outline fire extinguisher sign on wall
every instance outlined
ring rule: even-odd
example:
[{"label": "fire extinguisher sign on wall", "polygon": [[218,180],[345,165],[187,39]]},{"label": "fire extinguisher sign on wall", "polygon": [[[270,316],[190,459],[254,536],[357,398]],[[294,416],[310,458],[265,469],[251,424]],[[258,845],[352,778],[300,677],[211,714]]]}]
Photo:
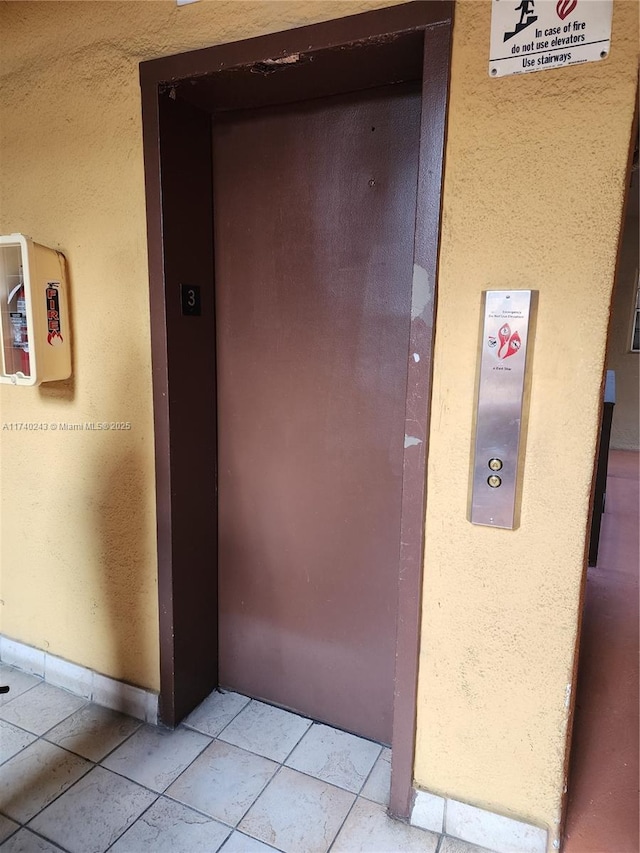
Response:
[{"label": "fire extinguisher sign on wall", "polygon": [[47,320],[47,341],[49,345],[54,346],[60,345],[63,341],[61,332],[59,302],[59,293],[60,281],[47,281],[46,286]]}]

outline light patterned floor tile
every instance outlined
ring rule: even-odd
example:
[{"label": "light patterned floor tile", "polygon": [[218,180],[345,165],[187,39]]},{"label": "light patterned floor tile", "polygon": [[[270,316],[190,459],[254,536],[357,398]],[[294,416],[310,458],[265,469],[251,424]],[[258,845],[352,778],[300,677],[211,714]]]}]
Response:
[{"label": "light patterned floor tile", "polygon": [[195,709],[184,722],[185,726],[195,729],[213,737],[217,736],[251,700],[237,693],[215,691]]},{"label": "light patterned floor tile", "polygon": [[381,746],[372,742],[321,724],[315,723],[307,732],[285,763],[288,766],[355,793],[359,792],[363,785],[381,751]]},{"label": "light patterned floor tile", "polygon": [[153,851],[153,853],[211,853],[218,850],[230,833],[230,828],[177,802],[160,797],[111,848],[110,853],[140,853],[140,851]]},{"label": "light patterned floor tile", "polygon": [[212,741],[209,737],[198,732],[182,728],[172,731],[144,725],[102,762],[104,766],[158,792],[163,792]]},{"label": "light patterned floor tile", "polygon": [[232,834],[228,840],[221,848],[220,853],[273,853],[274,848],[262,842],[243,834],[236,830]]},{"label": "light patterned floor tile", "polygon": [[36,736],[16,727],[0,719],[0,764],[7,760],[34,741]]},{"label": "light patterned floor tile", "polygon": [[0,812],[22,823],[26,822],[77,780],[91,768],[91,764],[83,759],[44,741],[38,740],[33,743],[2,765],[0,776]]},{"label": "light patterned floor tile", "polygon": [[[439,836],[393,820],[385,813],[389,795],[391,750],[235,693],[214,693],[174,732],[142,725],[139,721],[89,703],[10,667],[0,667],[0,684],[12,676],[19,692],[0,709],[0,812],[0,846],[3,853],[139,853],[274,853],[327,853],[432,853],[436,852]],[[491,852],[451,837],[444,837],[438,853],[487,853]],[[104,765],[94,769],[81,755]],[[8,817],[30,825],[22,828]],[[287,760],[280,770],[275,761]]]},{"label": "light patterned floor tile", "polygon": [[92,761],[98,762],[119,745],[141,726],[141,722],[132,718],[90,703],[76,712],[46,734],[46,739],[68,750],[76,753]]},{"label": "light patterned floor tile", "polygon": [[346,791],[288,768],[283,767],[251,808],[238,827],[242,831],[287,853],[326,853],[355,799],[354,795]]},{"label": "light patterned floor tile", "polygon": [[260,793],[277,769],[278,765],[264,758],[220,741],[216,741],[207,748],[167,791],[168,796],[233,826],[237,823]]},{"label": "light patterned floor tile", "polygon": [[361,796],[384,805],[388,807],[390,794],[391,770],[391,750],[385,747],[377,760],[361,792]]},{"label": "light patterned floor tile", "polygon": [[19,824],[0,814],[0,844],[19,829]]},{"label": "light patterned floor tile", "polygon": [[284,710],[253,700],[244,708],[220,734],[219,739],[278,762],[284,761],[291,751],[311,725],[310,721]]},{"label": "light patterned floor tile", "polygon": [[36,676],[21,671],[12,667],[0,663],[0,685],[9,685],[10,691],[4,694],[0,694],[0,707],[7,704],[26,691],[39,684],[42,683],[42,679]]},{"label": "light patterned floor tile", "polygon": [[60,853],[61,848],[49,841],[39,837],[25,828],[23,828],[2,845],[2,853]]},{"label": "light patterned floor tile", "polygon": [[332,853],[435,853],[440,836],[392,819],[387,814],[384,806],[359,798],[342,828],[332,848]]},{"label": "light patterned floor tile", "polygon": [[40,683],[11,701],[0,709],[0,718],[38,735],[43,734],[84,705],[87,700],[73,695],[62,689],[50,686],[44,683]]},{"label": "light patterned floor tile", "polygon": [[492,853],[488,849],[474,845],[459,839],[448,836],[444,836],[439,849],[439,853]]},{"label": "light patterned floor tile", "polygon": [[102,853],[149,807],[156,797],[153,793],[126,779],[100,767],[95,768],[30,822],[29,827],[73,853]]}]

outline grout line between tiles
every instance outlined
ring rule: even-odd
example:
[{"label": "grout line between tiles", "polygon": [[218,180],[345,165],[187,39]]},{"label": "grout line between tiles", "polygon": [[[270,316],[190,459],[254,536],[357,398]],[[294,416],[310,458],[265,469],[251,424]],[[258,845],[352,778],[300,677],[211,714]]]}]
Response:
[{"label": "grout line between tiles", "polygon": [[[235,831],[238,831],[234,828],[230,828],[230,831],[223,841],[214,853],[219,853],[219,851],[221,851],[224,846],[229,840]],[[226,824],[222,824],[222,825],[226,826]]]},{"label": "grout line between tiles", "polygon": [[[267,760],[278,765],[278,770],[274,774],[274,778],[282,767],[286,769],[327,785],[336,789],[352,795],[358,798],[359,794],[340,785],[326,780],[309,772],[288,766],[284,762],[280,762],[275,759],[269,757],[245,748],[227,742],[218,738],[213,738],[224,745],[233,747],[241,750],[253,756]],[[365,797],[364,799],[368,802],[374,803],[377,801],[369,800]],[[290,752],[285,761],[289,758],[291,753]]]},{"label": "grout line between tiles", "polygon": [[[265,784],[241,817],[236,823],[234,828],[238,828],[240,824],[260,798],[273,781],[280,773],[282,771],[283,765],[281,764],[271,777]],[[248,832],[244,831],[244,834],[252,838],[256,836],[251,836]],[[261,840],[260,838],[255,840]]]},{"label": "grout line between tiles", "polygon": [[[311,773],[284,765],[282,766],[291,771],[302,775],[326,785],[327,785],[336,789],[352,795],[357,798],[360,798],[359,794],[340,785],[333,782],[330,782]],[[367,802],[375,802],[371,801],[367,800]]]},{"label": "grout line between tiles", "polygon": [[232,719],[228,721],[215,737],[219,738],[226,730],[236,719],[253,705],[257,701],[249,697],[244,696],[244,694],[236,694],[248,699],[249,701],[242,706]]},{"label": "grout line between tiles", "polygon": [[21,748],[15,753],[11,755],[7,758],[1,761],[0,762],[0,768],[2,767],[14,758],[22,753],[26,749],[36,743],[40,738],[36,736],[31,733],[25,732],[34,737],[34,740],[29,743],[25,746]]},{"label": "grout line between tiles", "polygon": [[[331,848],[348,817],[359,798],[359,794],[353,791],[347,789],[341,786],[322,779],[320,777],[296,768],[289,767],[286,763],[306,735],[310,732],[314,725],[327,725],[310,720],[310,724],[286,756],[281,762],[274,762],[279,764],[278,768],[252,802],[243,815],[238,821],[236,825],[236,830],[242,821],[264,793],[268,787],[272,784],[283,768],[290,770],[295,773],[297,773],[346,793],[352,795],[354,799],[345,817],[337,831],[331,843],[327,849],[327,853]],[[375,760],[369,773],[361,785],[359,791],[363,788],[378,759],[382,753],[383,746],[373,741],[368,741],[380,747],[380,750]],[[258,755],[250,750],[245,750],[246,752],[259,757],[267,757]],[[299,715],[295,715],[302,719],[308,719]],[[327,726],[337,731],[342,731],[333,727]],[[368,739],[362,738],[362,740],[370,740]],[[254,839],[254,836],[248,836]],[[220,742],[226,743],[224,740]],[[261,841],[263,839],[256,839]]]},{"label": "grout line between tiles", "polygon": [[354,799],[343,820],[337,830],[332,840],[327,849],[326,853],[330,853],[337,839],[346,823],[354,808],[359,799],[360,798],[356,795]]},{"label": "grout line between tiles", "polygon": [[[57,690],[62,690],[66,693],[77,698],[83,699],[83,704],[65,716],[60,719],[53,725],[41,733],[35,733],[24,727],[17,724],[10,720],[6,720],[2,715],[2,710],[0,710],[0,720],[21,729],[30,734],[34,735],[40,739],[64,722],[76,713],[81,710],[89,704],[93,704],[89,701],[63,688],[56,687],[52,685],[46,685]],[[25,695],[39,685],[34,685],[21,693],[1,707],[3,708]],[[41,684],[47,684],[42,679]]]},{"label": "grout line between tiles", "polygon": [[85,772],[67,788],[66,788],[38,811],[24,822],[17,818],[11,816],[0,811],[0,814],[19,824],[20,827],[27,827],[29,823],[50,805],[54,803],[57,799],[73,787],[95,767],[95,762],[69,750],[59,745],[46,740],[43,735],[34,735],[36,739],[9,758],[2,766],[6,764],[14,758],[16,758],[30,748],[36,745],[39,740],[51,746],[56,747],[91,765]]},{"label": "grout line between tiles", "polygon": [[83,705],[76,709],[65,717],[61,719],[48,729],[43,732],[39,737],[44,739],[46,735],[50,733],[53,729],[67,720],[72,716],[78,711],[82,710],[90,702],[85,702]]},{"label": "grout line between tiles", "polygon": [[[135,780],[121,772],[105,767],[101,763],[94,766],[106,772],[112,774],[121,778],[132,784],[137,786],[154,795],[156,798],[165,795],[164,791],[159,792],[140,782]],[[173,782],[166,786],[168,789]]]},{"label": "grout line between tiles", "polygon": [[60,850],[63,853],[72,853],[68,849],[61,846],[61,845],[31,828],[26,825],[21,825],[21,829],[24,829],[31,833],[37,837],[42,839],[48,843],[46,844],[52,845],[56,850]]},{"label": "grout line between tiles", "polygon": [[[91,765],[81,773],[82,774],[69,786],[55,796],[51,801],[47,803],[23,823],[21,821],[21,826],[27,827],[33,832],[34,830],[29,827],[29,823],[37,817],[47,808],[55,802],[62,796],[69,791],[92,771],[95,765],[85,759],[84,760]],[[37,740],[43,740],[40,736]],[[67,749],[65,752],[69,752]]]},{"label": "grout line between tiles", "polygon": [[[254,701],[249,697],[247,697],[242,694],[236,693],[235,695],[241,696],[248,699],[248,700],[236,713],[223,727],[216,735],[211,735],[205,732],[200,732],[210,737],[218,738],[231,723]],[[235,693],[235,691],[222,691],[217,689],[211,692],[216,692],[223,696],[226,693]],[[186,725],[185,728],[193,728],[190,726]],[[196,731],[202,731],[197,729],[192,729]],[[184,722],[179,725],[185,725]]]},{"label": "grout line between tiles", "polygon": [[[286,709],[282,709],[299,718],[299,719],[308,720],[310,724],[300,736],[289,752],[281,762],[268,756],[262,755],[244,747],[241,747],[235,744],[230,744],[219,736],[223,735],[224,729],[214,738],[221,742],[235,747],[258,757],[264,758],[280,765],[280,768],[284,767],[295,772],[300,773],[305,776],[356,796],[359,797],[362,790],[372,772],[374,767],[380,756],[385,746],[369,739],[359,736],[349,732],[343,732],[359,739],[373,744],[379,747],[379,751],[369,772],[357,792],[355,792],[340,785],[323,779],[313,773],[298,769],[290,766],[286,763],[302,741],[312,729],[316,725],[324,726],[338,732],[342,732],[343,730],[311,719],[295,713]],[[249,706],[245,705],[243,709],[240,710],[236,716]],[[280,772],[276,771],[272,779]],[[259,700],[250,700],[252,702]],[[264,705],[269,703],[260,703]],[[272,707],[280,707],[278,706],[269,706]],[[269,780],[268,784],[273,780]]]},{"label": "grout line between tiles", "polygon": [[156,798],[148,807],[144,809],[142,813],[128,826],[113,840],[103,852],[103,853],[107,853],[133,826],[135,826],[138,821],[142,819],[145,814],[154,806],[162,796],[160,793]]},{"label": "grout line between tiles", "polygon": [[28,730],[22,729],[24,731],[29,734],[35,738],[32,742],[23,747],[17,752],[13,755],[8,758],[4,761],[0,762],[0,767],[4,766],[10,761],[23,753],[28,749],[36,744],[40,740],[42,740],[41,736],[36,735]]},{"label": "grout line between tiles", "polygon": [[[193,765],[211,745],[217,741],[226,745],[230,745],[220,737],[231,723],[256,700],[249,699],[225,725],[215,737],[194,727],[181,723],[175,730],[183,729],[203,735],[209,741],[202,748],[169,784],[165,787],[164,791],[159,792],[117,771],[104,767],[103,762],[116,751],[126,744],[131,738],[145,726],[150,727],[149,724],[121,712],[122,716],[134,720],[139,724],[127,736],[98,760],[90,759],[59,744],[48,740],[47,736],[58,726],[87,707],[96,704],[87,699],[83,704],[40,735],[28,731],[20,726],[15,727],[35,737],[34,744],[41,740],[83,760],[88,764],[87,768],[73,784],[60,793],[33,815],[29,819],[25,824],[19,823],[19,827],[25,827],[34,832],[28,825],[46,809],[71,790],[95,768],[100,767],[104,770],[135,784],[139,787],[153,795],[154,799],[142,813],[112,841],[107,851],[146,814],[149,809],[163,797],[169,801],[174,802],[203,816],[230,830],[218,850],[221,850],[228,841],[234,831],[249,838],[256,838],[246,831],[238,829],[240,824],[286,765],[292,754],[297,748],[316,723],[300,715],[294,715],[301,719],[308,721],[308,725],[283,759],[279,761],[273,759],[236,745],[233,746],[259,758],[270,760],[277,766],[273,774],[262,787],[236,823],[232,825],[221,819],[198,809],[173,797],[167,793],[168,788],[190,769]],[[353,800],[345,816],[326,851],[332,850],[336,841],[359,799],[368,802],[374,802],[362,797],[362,793],[383,753],[384,746],[368,739],[363,738],[379,747],[378,752],[369,771],[360,785],[357,792],[352,791],[340,785],[321,779],[318,775],[293,768],[286,768],[292,771],[330,786],[353,796]],[[441,849],[443,835],[439,834],[436,852]],[[23,695],[38,685],[34,684],[18,695]],[[15,754],[18,755],[33,744],[29,744]],[[272,849],[277,850],[260,839],[257,839]],[[39,683],[44,683],[43,679],[39,679]],[[337,731],[341,730],[328,726]],[[16,724],[4,721],[11,725]]]},{"label": "grout line between tiles", "polygon": [[[184,727],[191,730],[199,732],[228,745],[234,746],[249,753],[269,760],[312,778],[359,796],[383,750],[388,746],[329,724],[317,721],[288,709],[265,701],[248,697],[236,691],[216,689],[216,692],[223,694],[228,693],[234,693],[249,700],[225,725],[215,736],[182,722],[179,727]],[[341,732],[379,747],[379,752],[370,771],[357,792],[352,791],[322,779],[318,776],[290,767],[286,763],[305,737],[315,725],[323,726],[337,732]],[[300,736],[287,755],[280,761],[269,756],[263,755],[245,747],[242,747],[224,740],[222,736],[232,722],[254,703],[281,710],[309,723],[306,729]]]},{"label": "grout line between tiles", "polygon": [[31,676],[35,678],[39,678],[39,684],[34,684],[21,691],[15,695],[5,701],[0,706],[0,717],[1,719],[2,709],[10,705],[16,700],[27,693],[32,690],[36,687],[41,683],[45,683],[43,679],[42,679],[37,676]]},{"label": "grout line between tiles", "polygon": [[234,831],[237,831],[232,828],[231,827],[230,831],[222,842],[216,849],[213,853],[220,853],[220,852],[224,846],[231,837],[232,836]]},{"label": "grout line between tiles", "polygon": [[[38,816],[46,809],[67,793],[71,791],[77,784],[96,768],[99,768],[108,773],[111,773],[122,778],[131,783],[136,785],[155,796],[155,800],[150,804],[149,808],[154,803],[162,796],[164,796],[164,792],[158,792],[139,782],[128,777],[121,773],[102,766],[101,762],[115,750],[113,750],[106,755],[98,762],[94,761],[55,743],[52,743],[44,738],[44,736],[38,736],[36,740],[42,740],[48,744],[57,747],[70,754],[81,759],[91,765],[86,771],[68,787],[58,794],[49,802],[27,820],[27,822],[23,823],[7,815],[6,816],[18,823],[22,827],[30,828],[30,831],[36,832],[27,825]],[[200,813],[212,819],[219,820],[203,812]],[[135,732],[132,732],[122,743],[129,739]],[[180,801],[174,800],[182,805],[186,805]],[[34,741],[33,744],[29,744],[28,747],[34,744],[38,741]],[[26,746],[21,752],[28,748]],[[197,811],[199,810],[195,809],[193,810]]]},{"label": "grout line between tiles", "polygon": [[34,732],[33,732],[23,726],[19,725],[18,724],[0,717],[0,722],[4,723],[20,730],[35,737],[41,737]]},{"label": "grout line between tiles", "polygon": [[[229,839],[233,832],[237,832],[246,837],[264,844],[271,849],[278,851],[278,853],[283,853],[278,848],[274,847],[269,843],[250,835],[246,830],[239,829],[239,825],[246,816],[253,806],[278,774],[282,768],[281,764],[273,775],[265,784],[255,798],[235,824],[231,824],[219,817],[214,816],[191,804],[178,799],[165,791],[163,794],[159,795],[158,799],[163,798],[168,800],[216,822],[230,830],[229,834],[215,853],[219,852]],[[255,752],[250,754],[257,755]]]},{"label": "grout line between tiles", "polygon": [[11,830],[11,832],[4,838],[0,844],[0,848],[4,844],[18,832],[22,829],[22,824],[7,815],[4,814],[4,812],[0,812],[0,816],[1,815],[16,824],[17,824],[16,828]]},{"label": "grout line between tiles", "polygon": [[[255,837],[251,836],[245,831],[240,830],[236,827],[231,833],[236,832],[246,838],[252,841],[257,841],[262,844],[263,844],[271,850],[277,851],[277,853],[283,853],[280,849],[275,847],[267,842],[266,842],[261,839],[256,839]],[[223,843],[216,853],[219,853],[224,845],[229,839],[227,838]]]},{"label": "grout line between tiles", "polygon": [[228,828],[232,831],[236,828],[238,828],[219,817],[216,817],[209,813],[204,811],[196,806],[178,799],[166,791],[158,796],[160,798],[164,798],[171,802],[179,805],[191,810],[200,815],[216,822]]},{"label": "grout line between tiles", "polygon": [[[124,737],[124,739],[102,756],[100,759],[96,760],[87,757],[54,741],[49,740],[45,735],[51,733],[56,726],[55,726],[42,736],[40,737],[55,746],[58,746],[63,749],[83,759],[92,763],[96,766],[101,766],[102,762],[111,755],[132,737],[145,723],[135,718],[128,715],[122,715],[127,717],[135,722],[140,723],[134,730]],[[94,707],[101,708],[103,707],[90,702],[88,704]],[[83,710],[84,706],[81,708],[77,711]],[[122,713],[120,712],[113,712],[116,713]]]},{"label": "grout line between tiles", "polygon": [[[54,844],[60,846],[58,843],[36,831],[29,826],[30,823],[50,806],[54,804],[56,801],[69,792],[81,781],[100,765],[95,764],[91,762],[94,765],[71,785],[58,795],[49,803],[42,808],[41,810],[31,817],[27,823],[22,825],[26,828],[38,835],[44,838],[49,842]],[[145,786],[140,785],[127,777],[121,777],[126,779],[127,781],[137,785],[155,796],[155,799],[149,806],[153,805],[161,795]],[[126,829],[117,837],[119,838],[127,831]],[[100,768],[107,772],[114,772],[112,771],[108,771],[107,768]],[[65,850],[65,853],[71,853],[71,851],[67,851],[66,848],[60,848]],[[122,774],[114,774],[118,776]],[[88,761],[90,759],[84,759]]]},{"label": "grout line between tiles", "polygon": [[[287,755],[285,757],[281,763],[281,766],[286,766],[286,762],[288,761],[292,754],[297,748],[301,742],[311,730],[316,723],[312,722],[310,724],[301,735]],[[288,769],[294,769],[293,767]],[[307,719],[303,717],[302,719]]]},{"label": "grout line between tiles", "polygon": [[370,770],[366,776],[359,789],[356,793],[357,798],[358,797],[362,796],[362,792],[382,755],[384,748],[381,744],[379,751],[372,765]]},{"label": "grout line between tiles", "polygon": [[[204,746],[182,771],[180,771],[176,777],[169,782],[163,790],[159,792],[117,770],[103,766],[103,762],[122,746],[140,730],[138,728],[120,744],[103,757],[96,765],[107,771],[123,778],[159,796],[167,796],[168,788],[176,782],[200,757],[211,745],[215,739],[210,736],[200,732],[197,733],[209,738],[210,742]],[[167,797],[185,806],[186,804],[172,797]],[[200,812],[208,817],[219,820],[204,812]],[[178,732],[178,729],[173,730]]]}]

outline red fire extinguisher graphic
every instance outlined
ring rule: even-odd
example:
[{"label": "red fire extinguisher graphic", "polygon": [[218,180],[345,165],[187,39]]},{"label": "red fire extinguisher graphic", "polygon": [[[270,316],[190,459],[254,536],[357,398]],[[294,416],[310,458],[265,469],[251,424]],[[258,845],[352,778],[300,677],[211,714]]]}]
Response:
[{"label": "red fire extinguisher graphic", "polygon": [[20,283],[14,289],[9,296],[9,303],[15,298],[15,311],[10,311],[10,317],[12,333],[12,347],[20,352],[15,354],[20,358],[14,360],[14,366],[26,376],[30,375],[29,346],[27,321],[26,306],[26,298],[24,284]]}]

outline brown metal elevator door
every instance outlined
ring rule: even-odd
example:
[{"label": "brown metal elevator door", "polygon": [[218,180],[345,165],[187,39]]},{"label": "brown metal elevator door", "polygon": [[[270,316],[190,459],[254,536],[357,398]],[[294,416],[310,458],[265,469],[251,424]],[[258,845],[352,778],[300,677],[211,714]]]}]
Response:
[{"label": "brown metal elevator door", "polygon": [[219,513],[219,684],[385,743],[391,742],[405,402],[418,162],[420,92],[415,86],[402,85],[291,105],[219,115],[214,120],[214,204],[217,326]]}]

